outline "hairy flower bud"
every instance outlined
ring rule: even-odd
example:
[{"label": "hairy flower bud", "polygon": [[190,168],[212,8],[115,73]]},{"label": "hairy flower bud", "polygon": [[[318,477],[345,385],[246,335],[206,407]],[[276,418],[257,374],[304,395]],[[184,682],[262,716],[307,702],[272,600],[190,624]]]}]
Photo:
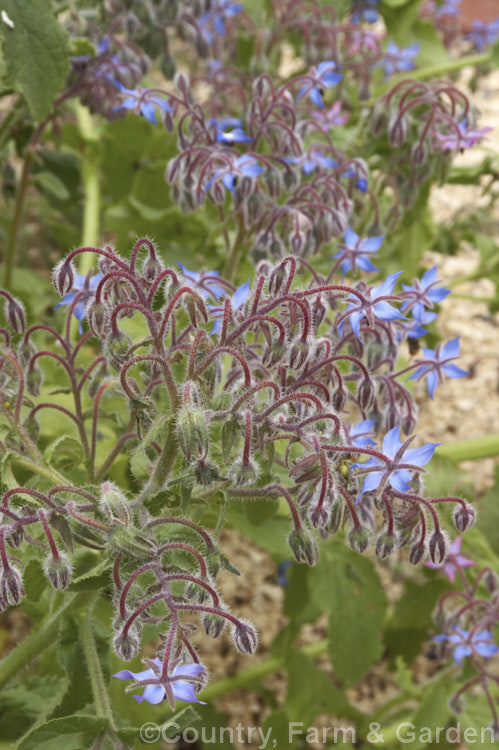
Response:
[{"label": "hairy flower bud", "polygon": [[404,143],[408,134],[408,126],[406,118],[399,116],[398,111],[389,123],[388,135],[390,143],[393,147],[401,147]]},{"label": "hairy flower bud", "polygon": [[58,558],[50,557],[45,561],[44,568],[45,574],[53,587],[58,590],[64,590],[67,586],[71,577],[72,567],[71,562],[60,552]]},{"label": "hairy flower bud", "polygon": [[327,505],[323,503],[322,505],[317,504],[310,507],[308,515],[311,524],[314,528],[319,529],[328,527],[330,520],[330,509]]},{"label": "hairy flower bud", "polygon": [[391,555],[397,544],[397,539],[396,535],[392,533],[384,532],[379,535],[376,542],[375,552],[377,556],[381,559],[385,559]]},{"label": "hairy flower bud", "polygon": [[114,647],[117,655],[127,661],[129,661],[135,657],[138,653],[140,644],[139,639],[133,634],[129,630],[126,636],[119,632],[115,637],[114,642]]},{"label": "hairy flower bud", "polygon": [[251,458],[246,464],[238,457],[231,467],[229,475],[236,485],[249,487],[254,485],[258,479],[258,465]]},{"label": "hairy flower bud", "polygon": [[131,527],[133,523],[133,519],[129,503],[126,497],[117,486],[110,482],[105,482],[101,485],[100,506],[109,518],[111,520],[126,527]]},{"label": "hairy flower bud", "polygon": [[484,583],[486,588],[489,593],[493,593],[498,589],[499,580],[497,574],[493,570],[489,569],[486,573],[484,577]]},{"label": "hairy flower bud", "polygon": [[439,529],[432,534],[429,543],[429,550],[431,561],[436,564],[439,564],[444,562],[447,556],[447,540],[443,533]]},{"label": "hairy flower bud", "polygon": [[469,503],[464,506],[459,504],[455,509],[453,515],[454,523],[459,532],[463,533],[469,529],[474,523],[476,519],[476,513],[474,508]]},{"label": "hairy flower bud", "polygon": [[375,389],[372,380],[365,378],[361,383],[358,390],[357,395],[357,399],[360,409],[365,412],[369,409],[373,402]]},{"label": "hairy flower bud", "polygon": [[427,158],[428,154],[428,150],[425,142],[417,141],[413,146],[411,152],[412,160],[414,165],[419,166],[425,162]]},{"label": "hairy flower bud", "polygon": [[25,328],[25,315],[23,306],[21,302],[11,297],[6,298],[5,311],[5,315],[9,324],[14,331],[19,334],[24,332]]},{"label": "hairy flower bud", "polygon": [[72,288],[73,286],[75,276],[73,267],[71,262],[67,262],[66,260],[61,260],[55,267],[53,273],[53,282],[56,289],[61,297],[65,296]]},{"label": "hairy flower bud", "polygon": [[370,532],[365,528],[360,526],[358,527],[353,527],[350,531],[348,535],[348,541],[352,549],[362,554],[366,549],[369,543],[370,539]]},{"label": "hairy flower bud", "polygon": [[317,545],[314,539],[309,532],[304,529],[294,529],[290,534],[288,538],[288,543],[293,554],[297,562],[306,563],[311,566],[315,565],[317,563],[319,555]]},{"label": "hairy flower bud", "polygon": [[119,370],[126,360],[126,356],[133,343],[130,337],[121,331],[116,334],[111,332],[106,340],[105,349],[109,359],[110,363],[115,370]]},{"label": "hairy flower bud", "polygon": [[310,351],[310,346],[307,340],[303,340],[301,337],[295,341],[291,348],[289,359],[289,366],[293,369],[298,369],[302,368],[306,361]]},{"label": "hairy flower bud", "polygon": [[218,638],[221,634],[225,626],[225,618],[215,613],[208,612],[204,615],[202,621],[203,627],[206,635],[210,636],[214,638]]},{"label": "hairy flower bud", "polygon": [[155,553],[155,543],[144,533],[134,528],[128,528],[120,526],[111,529],[108,536],[109,545],[113,552],[124,555],[125,557],[140,560],[147,560]]},{"label": "hairy flower bud", "polygon": [[7,530],[5,534],[5,542],[14,548],[19,548],[21,544],[24,539],[24,528],[20,525],[12,525],[11,527],[7,527]]},{"label": "hairy flower bud", "polygon": [[345,405],[347,397],[347,392],[341,387],[336,389],[333,395],[332,399],[332,403],[333,407],[337,412],[341,412]]},{"label": "hairy flower bud", "polygon": [[25,594],[22,584],[22,578],[17,568],[10,566],[5,570],[3,570],[0,579],[0,595],[8,605],[17,605]]},{"label": "hairy flower bud", "polygon": [[411,548],[409,555],[409,560],[411,564],[416,565],[420,563],[425,557],[427,552],[426,546],[423,542],[416,542]]},{"label": "hairy flower bud", "polygon": [[176,428],[177,435],[181,449],[188,461],[192,460],[193,457],[198,458],[203,458],[208,453],[208,434],[206,422],[204,414],[201,410],[190,405],[186,405],[178,412]]},{"label": "hairy flower bud", "polygon": [[107,334],[109,327],[109,317],[107,307],[101,302],[96,302],[91,300],[87,308],[87,317],[90,329],[97,338],[102,338]]},{"label": "hairy flower bud", "polygon": [[26,379],[26,386],[29,393],[34,397],[38,397],[40,394],[41,386],[43,382],[43,373],[38,367],[34,366],[29,369]]},{"label": "hairy flower bud", "polygon": [[255,651],[258,644],[258,637],[254,628],[250,625],[246,623],[241,622],[233,628],[232,635],[235,646],[243,653],[248,654],[253,654]]}]

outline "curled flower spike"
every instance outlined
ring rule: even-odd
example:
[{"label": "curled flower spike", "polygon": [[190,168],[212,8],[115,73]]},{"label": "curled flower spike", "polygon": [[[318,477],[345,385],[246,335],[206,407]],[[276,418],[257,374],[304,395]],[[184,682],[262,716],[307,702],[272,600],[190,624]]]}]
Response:
[{"label": "curled flower spike", "polygon": [[72,291],[66,294],[62,300],[55,307],[56,310],[65,305],[71,305],[78,293],[79,297],[74,307],[73,314],[78,321],[78,329],[80,334],[84,333],[81,322],[86,316],[87,302],[93,298],[99,283],[103,276],[103,273],[98,273],[93,276],[83,276],[79,274],[75,274],[72,285]]},{"label": "curled flower spike", "polygon": [[343,242],[339,246],[340,250],[332,257],[341,261],[340,268],[344,275],[353,269],[354,271],[358,269],[368,272],[373,272],[379,270],[372,262],[369,256],[379,250],[384,239],[384,235],[368,238],[361,237],[357,234],[348,226],[344,235]]},{"label": "curled flower spike", "polygon": [[463,630],[457,626],[454,626],[455,634],[442,634],[438,635],[433,638],[433,642],[448,642],[454,645],[453,653],[453,657],[456,663],[461,667],[463,658],[469,657],[474,654],[478,654],[484,658],[490,658],[499,652],[499,648],[493,641],[494,636],[491,632],[487,631],[476,632]]},{"label": "curled flower spike", "polygon": [[[123,680],[133,679],[137,683],[146,683],[143,695],[134,695],[135,700],[140,704],[145,700],[151,704],[157,704],[162,702],[166,696],[167,692],[158,678],[162,668],[162,661],[155,657],[154,662],[157,668],[157,672],[151,668],[136,673],[126,669],[114,674],[113,677]],[[175,699],[186,702],[192,702],[207,705],[198,699],[192,682],[185,680],[173,680],[169,683]],[[193,663],[175,666],[171,676],[175,678],[182,676],[189,678],[198,678],[205,673],[205,668],[199,664]]]},{"label": "curled flower spike", "polygon": [[454,583],[456,575],[458,569],[468,568],[476,565],[475,562],[463,556],[461,552],[462,537],[457,537],[450,545],[447,557],[444,563],[438,564],[428,561],[423,564],[430,569],[441,570],[452,584]]},{"label": "curled flower spike", "polygon": [[428,443],[420,448],[414,449],[406,448],[414,438],[410,438],[403,443],[400,438],[400,431],[398,425],[389,431],[384,437],[381,451],[386,458],[384,460],[376,456],[372,456],[364,463],[354,463],[351,468],[360,468],[362,473],[368,472],[364,480],[361,492],[357,500],[358,503],[364,493],[378,489],[380,492],[387,483],[400,493],[409,490],[412,474],[418,467],[422,467],[430,461],[436,448],[440,444],[434,443]]},{"label": "curled flower spike", "polygon": [[437,383],[444,383],[444,375],[450,378],[459,378],[467,376],[470,372],[464,370],[451,361],[458,357],[460,353],[459,336],[443,344],[438,344],[436,350],[431,350],[426,348],[422,348],[424,360],[417,360],[416,365],[419,365],[417,370],[408,378],[418,380],[426,378],[429,395],[433,399]]}]

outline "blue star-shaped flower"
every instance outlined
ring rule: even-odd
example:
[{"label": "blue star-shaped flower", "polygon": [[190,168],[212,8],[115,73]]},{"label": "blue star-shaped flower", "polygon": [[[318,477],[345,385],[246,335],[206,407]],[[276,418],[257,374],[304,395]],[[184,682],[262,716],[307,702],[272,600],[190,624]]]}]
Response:
[{"label": "blue star-shaped flower", "polygon": [[305,174],[309,175],[318,168],[328,169],[337,167],[338,163],[334,158],[325,156],[320,150],[313,150],[313,151],[306,153],[299,157],[286,157],[285,160],[289,163],[300,166]]},{"label": "blue star-shaped flower", "polygon": [[490,658],[499,652],[499,648],[493,641],[494,635],[489,631],[478,631],[470,634],[470,631],[463,630],[457,626],[454,626],[455,634],[442,634],[434,637],[432,641],[439,642],[449,642],[456,646],[453,651],[453,657],[456,663],[461,667],[463,658],[470,657],[474,652],[485,658]]},{"label": "blue star-shaped flower", "polygon": [[368,272],[371,272],[379,270],[372,262],[369,256],[379,250],[384,239],[384,235],[368,238],[361,237],[352,230],[348,225],[343,238],[343,243],[339,245],[339,251],[332,257],[341,261],[341,270],[344,275],[353,268],[354,272],[358,269]]},{"label": "blue star-shaped flower", "polygon": [[243,11],[244,7],[241,3],[231,2],[231,0],[217,0],[213,5],[210,11],[203,14],[199,20],[199,27],[202,35],[206,43],[210,45],[214,43],[215,39],[214,33],[219,36],[225,36],[226,32],[226,20],[234,17]]},{"label": "blue star-shaped flower", "polygon": [[480,52],[493,44],[497,39],[499,35],[499,17],[493,21],[488,23],[478,20],[474,20],[472,24],[472,30],[465,38],[473,43],[476,49]]},{"label": "blue star-shaped flower", "polygon": [[[159,675],[163,664],[159,658],[155,658],[154,663],[159,671],[156,672],[151,668],[136,673],[126,669],[119,672],[112,676],[122,680],[127,680],[134,679],[137,683],[158,679],[158,684],[150,683],[146,685],[142,696],[138,695],[133,696],[139,704],[145,700],[151,704],[157,704],[162,702],[166,695],[165,689],[159,682]],[[205,702],[199,700],[197,696],[192,682],[185,680],[175,680],[170,683],[175,699],[187,702],[199,703],[205,705]],[[184,676],[197,678],[205,672],[205,668],[199,664],[191,663],[176,666],[173,670],[172,677]]]},{"label": "blue star-shaped flower", "polygon": [[114,82],[123,94],[127,94],[127,96],[115,110],[127,109],[136,111],[143,116],[153,124],[157,125],[156,112],[156,107],[167,113],[172,113],[173,110],[166,100],[158,96],[150,95],[147,90],[141,90],[138,88],[135,90],[125,88],[120,82]]},{"label": "blue star-shaped flower", "polygon": [[443,344],[438,344],[436,350],[421,348],[425,359],[419,360],[414,364],[419,365],[417,370],[411,375],[409,379],[420,379],[426,377],[427,386],[430,397],[433,398],[437,383],[444,383],[444,374],[451,378],[460,378],[469,375],[469,373],[453,363],[452,360],[458,357],[460,353],[459,336]]},{"label": "blue star-shaped flower", "polygon": [[367,317],[370,327],[373,328],[375,323],[375,318],[385,321],[399,320],[404,318],[403,314],[397,309],[392,306],[387,300],[396,298],[393,292],[397,279],[401,272],[397,272],[389,275],[381,285],[368,288],[364,294],[365,302],[356,297],[348,306],[347,309],[340,318],[338,328],[340,335],[343,335],[343,327],[346,319],[348,318],[352,330],[358,339],[362,342],[360,335],[360,326],[363,319]]},{"label": "blue star-shaped flower", "polygon": [[412,307],[414,317],[419,318],[424,313],[424,307],[433,308],[434,304],[438,304],[450,294],[450,290],[443,287],[437,287],[437,266],[435,265],[424,273],[421,280],[415,279],[413,285],[402,284],[404,290],[407,294],[407,299],[402,303],[401,310],[404,312]]},{"label": "blue star-shaped flower", "polygon": [[[244,306],[250,295],[250,283],[248,281],[237,288],[231,298],[231,307],[233,312],[235,312]],[[211,333],[214,334],[220,331],[222,327],[223,310],[219,307],[207,306],[215,319]]]},{"label": "blue star-shaped flower", "polygon": [[212,119],[211,123],[215,126],[217,134],[217,142],[227,145],[231,145],[237,143],[247,143],[253,141],[244,131],[242,121],[238,118],[228,117],[221,120]]},{"label": "blue star-shaped flower", "polygon": [[256,177],[261,174],[264,170],[258,163],[255,158],[246,154],[235,159],[230,167],[228,166],[224,169],[217,170],[208,181],[205,187],[205,191],[209,189],[214,181],[221,177],[223,185],[230,191],[233,192],[236,186],[236,181],[239,176]]},{"label": "blue star-shaped flower", "polygon": [[379,14],[376,6],[379,4],[379,0],[353,0],[353,12],[351,20],[354,25],[364,21],[372,24],[377,22],[379,18]]},{"label": "blue star-shaped flower", "polygon": [[420,43],[415,43],[406,48],[400,48],[391,40],[387,46],[385,57],[376,65],[383,66],[386,79],[398,72],[406,72],[415,68],[415,61],[420,49]]},{"label": "blue star-shaped flower", "polygon": [[103,273],[98,273],[93,276],[84,276],[79,274],[75,274],[72,291],[66,294],[62,300],[55,306],[56,310],[65,305],[71,305],[78,293],[82,293],[79,298],[73,310],[73,314],[78,321],[78,329],[80,334],[84,333],[81,322],[86,316],[86,309],[88,301],[93,297],[99,283],[103,276]]},{"label": "blue star-shaped flower", "polygon": [[336,65],[335,61],[325,61],[318,64],[311,74],[311,80],[304,84],[297,95],[298,100],[307,94],[314,105],[320,107],[324,107],[323,96],[323,89],[332,87],[338,84],[342,80],[343,75],[336,72]]},{"label": "blue star-shaped flower", "polygon": [[177,261],[177,265],[181,268],[184,279],[184,285],[196,290],[206,299],[211,295],[215,298],[219,298],[225,295],[225,291],[223,287],[217,285],[215,281],[208,277],[219,277],[219,271],[215,270],[211,271],[207,270],[200,272],[189,271],[181,262]]},{"label": "blue star-shaped flower", "polygon": [[376,420],[368,420],[360,421],[357,425],[351,427],[349,431],[350,440],[352,444],[358,447],[363,448],[376,445],[375,441],[370,437],[373,433],[373,428],[376,423]]},{"label": "blue star-shaped flower", "polygon": [[362,473],[367,473],[363,483],[362,489],[357,501],[358,502],[364,493],[377,489],[381,492],[387,483],[394,489],[400,492],[409,491],[412,472],[423,466],[429,462],[438,444],[429,442],[420,448],[412,449],[407,447],[412,441],[411,437],[403,443],[400,438],[400,431],[397,425],[387,433],[383,440],[381,452],[386,456],[386,461],[373,455],[367,462],[353,464],[352,468],[360,468]]},{"label": "blue star-shaped flower", "polygon": [[408,338],[422,338],[429,332],[423,327],[432,322],[438,317],[437,313],[425,311],[423,307],[423,311],[417,315],[413,311],[412,313],[413,317],[404,324],[405,331]]}]

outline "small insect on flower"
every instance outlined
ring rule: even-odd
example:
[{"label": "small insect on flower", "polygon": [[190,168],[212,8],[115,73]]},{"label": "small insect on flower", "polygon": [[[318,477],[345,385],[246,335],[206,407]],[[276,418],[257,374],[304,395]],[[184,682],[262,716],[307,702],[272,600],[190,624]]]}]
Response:
[{"label": "small insect on flower", "polygon": [[476,653],[484,658],[490,658],[499,652],[499,648],[493,641],[494,635],[488,631],[482,631],[472,632],[463,630],[457,626],[454,626],[455,634],[442,634],[438,635],[433,638],[433,642],[448,642],[454,645],[453,653],[453,657],[456,663],[461,667],[463,659]]},{"label": "small insect on flower", "polygon": [[[120,680],[134,680],[132,687],[140,687],[140,683],[145,683],[144,695],[134,695],[135,700],[140,704],[145,700],[151,704],[161,703],[168,694],[160,680],[162,665],[160,658],[155,658],[153,662],[157,669],[149,668],[140,672],[133,672],[126,669],[112,675]],[[186,702],[192,702],[206,705],[205,702],[199,700],[196,694],[193,682],[188,680],[178,679],[179,677],[194,678],[200,685],[199,677],[205,674],[205,668],[199,664],[191,663],[178,665],[173,669],[171,677],[168,681],[175,699]]]}]

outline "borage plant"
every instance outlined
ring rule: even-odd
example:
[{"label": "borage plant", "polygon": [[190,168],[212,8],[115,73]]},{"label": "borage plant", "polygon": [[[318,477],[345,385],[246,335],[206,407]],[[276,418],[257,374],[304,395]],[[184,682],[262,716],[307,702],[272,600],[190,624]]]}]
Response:
[{"label": "borage plant", "polygon": [[[290,516],[289,547],[296,561],[316,565],[319,555],[318,540],[342,530],[352,548],[363,553],[372,541],[380,559],[406,546],[412,563],[445,561],[449,547],[437,513],[441,505],[454,504],[454,525],[462,533],[474,522],[474,509],[459,497],[425,497],[422,476],[437,444],[413,448],[417,412],[406,377],[427,378],[431,394],[441,376],[458,377],[467,374],[452,362],[460,348],[455,340],[400,369],[400,347],[414,331],[415,319],[406,318],[412,308],[420,317],[448,292],[437,285],[435,268],[423,280],[396,293],[397,273],[378,284],[337,282],[334,268],[361,263],[369,248],[381,244],[381,238],[361,239],[351,232],[328,279],[317,274],[309,263],[291,255],[274,265],[261,261],[254,280],[237,288],[214,272],[164,269],[152,241],[138,240],[128,261],[109,248],[77,248],[56,266],[53,279],[68,313],[63,333],[40,322],[26,329],[22,305],[4,291],[9,330],[3,329],[1,406],[4,460],[11,468],[12,487],[3,494],[0,534],[2,607],[18,604],[23,596],[23,568],[28,561],[41,560],[47,581],[58,591],[78,589],[78,583],[112,570],[113,621],[108,634],[119,657],[128,661],[140,652],[143,627],[153,626],[157,636],[156,658],[144,657],[144,672],[119,671],[114,677],[134,680],[131,689],[145,688],[137,701],[197,701],[208,678],[192,637],[197,615],[206,634],[218,638],[228,625],[236,648],[251,655],[259,642],[253,626],[230,611],[215,588],[220,567],[238,574],[216,542],[228,505],[256,498],[285,502]],[[119,738],[98,660],[89,659],[94,699],[111,737]],[[128,494],[110,479],[123,455],[129,455],[135,491]],[[68,422],[69,435],[47,445],[46,429],[54,409]],[[81,253],[98,256],[100,272],[82,279],[73,268]],[[71,317],[88,318],[89,330],[74,344]],[[52,362],[63,372],[66,382],[54,395],[50,375]],[[199,522],[208,513],[219,515],[215,531]],[[83,642],[91,641],[88,620],[80,616]],[[116,414],[127,417],[119,429],[109,431]],[[79,607],[73,593],[66,593],[73,609]],[[107,456],[100,448],[99,441],[112,446]],[[17,474],[26,478],[21,486],[14,482]],[[372,438],[384,435],[380,448]],[[88,571],[88,547],[94,569]],[[139,270],[138,253],[146,254]]]}]

